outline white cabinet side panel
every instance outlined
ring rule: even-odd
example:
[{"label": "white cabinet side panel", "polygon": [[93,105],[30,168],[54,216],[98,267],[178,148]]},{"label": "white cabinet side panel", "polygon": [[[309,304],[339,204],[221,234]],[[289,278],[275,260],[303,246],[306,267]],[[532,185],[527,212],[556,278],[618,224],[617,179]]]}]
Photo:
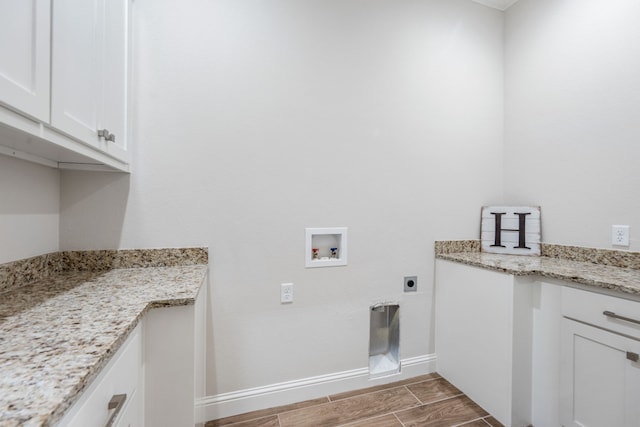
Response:
[{"label": "white cabinet side panel", "polygon": [[510,401],[512,382],[511,372],[512,336],[512,306],[513,276],[502,274],[441,260],[436,260],[436,271],[435,320],[436,330],[435,345],[438,358],[438,372],[505,425],[510,425],[511,415],[511,406]]},{"label": "white cabinet side panel", "polygon": [[194,392],[194,350],[195,346],[194,333],[194,305],[176,307],[156,308],[149,311],[145,317],[144,355],[145,365],[145,422],[147,426],[160,427],[193,426],[195,401]]},{"label": "white cabinet side panel", "polygon": [[537,282],[534,288],[533,317],[532,400],[532,425],[537,426],[560,426],[559,404],[560,394],[560,351],[562,318],[561,309],[561,294],[562,286],[544,282]]}]

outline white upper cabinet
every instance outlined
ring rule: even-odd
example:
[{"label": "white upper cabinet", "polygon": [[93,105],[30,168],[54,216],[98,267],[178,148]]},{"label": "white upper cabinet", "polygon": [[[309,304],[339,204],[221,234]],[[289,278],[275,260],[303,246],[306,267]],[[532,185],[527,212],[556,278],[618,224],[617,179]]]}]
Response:
[{"label": "white upper cabinet", "polygon": [[127,0],[85,0],[81,2],[70,0],[55,0],[53,6],[51,126],[120,160],[128,161],[126,150],[126,121],[127,105],[126,101],[127,63]]},{"label": "white upper cabinet", "polygon": [[9,107],[41,121],[49,121],[50,17],[50,0],[1,0],[0,5],[0,102]]},{"label": "white upper cabinet", "polygon": [[[106,0],[104,8],[105,23],[104,30],[105,38],[102,69],[103,73],[102,84],[102,111],[99,117],[98,128],[106,128],[116,138],[101,148],[105,152],[128,162],[130,157],[127,152],[128,132],[127,124],[128,102],[129,49],[128,31],[129,19],[129,0]],[[102,140],[103,144],[108,141]]]},{"label": "white upper cabinet", "polygon": [[67,0],[55,0],[53,12],[52,53],[52,103],[51,125],[87,143],[91,143],[93,139],[97,140],[98,112],[99,99],[102,97],[100,85],[100,70],[101,24],[103,17],[98,14],[100,0],[75,1]]},{"label": "white upper cabinet", "polygon": [[12,156],[53,167],[93,170],[130,170],[130,158],[127,148],[129,21],[130,0],[1,0],[0,5],[0,154]]}]

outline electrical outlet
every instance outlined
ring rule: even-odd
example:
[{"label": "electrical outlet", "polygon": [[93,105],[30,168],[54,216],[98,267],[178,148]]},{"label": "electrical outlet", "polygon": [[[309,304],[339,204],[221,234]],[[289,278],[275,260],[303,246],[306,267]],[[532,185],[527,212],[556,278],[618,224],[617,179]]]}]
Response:
[{"label": "electrical outlet", "polygon": [[417,290],[417,276],[405,276],[404,279],[404,292],[416,292]]},{"label": "electrical outlet", "polygon": [[292,283],[282,283],[281,286],[281,303],[292,303],[293,301],[293,288],[294,284]]},{"label": "electrical outlet", "polygon": [[612,225],[612,245],[619,246],[629,246],[630,238],[629,225]]}]

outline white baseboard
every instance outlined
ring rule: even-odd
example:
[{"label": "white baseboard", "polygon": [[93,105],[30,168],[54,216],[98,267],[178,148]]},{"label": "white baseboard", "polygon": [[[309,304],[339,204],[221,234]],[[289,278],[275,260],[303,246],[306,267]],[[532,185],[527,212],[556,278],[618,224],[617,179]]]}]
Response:
[{"label": "white baseboard", "polygon": [[204,418],[196,421],[202,422],[231,416],[252,411],[289,404],[334,394],[398,381],[416,376],[435,372],[436,366],[436,354],[430,354],[401,360],[401,373],[383,377],[369,378],[368,368],[363,368],[279,383],[205,397],[196,401],[196,415]]}]

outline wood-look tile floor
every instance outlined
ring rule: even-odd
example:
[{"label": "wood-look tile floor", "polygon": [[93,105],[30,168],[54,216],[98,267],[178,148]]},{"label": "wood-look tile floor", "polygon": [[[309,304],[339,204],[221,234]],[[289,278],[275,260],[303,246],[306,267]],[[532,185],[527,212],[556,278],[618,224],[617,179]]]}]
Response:
[{"label": "wood-look tile floor", "polygon": [[218,427],[222,426],[237,427],[328,427],[338,426],[361,427],[454,427],[504,427],[474,402],[437,374],[429,374],[393,383],[329,396],[284,406],[257,411],[207,422],[205,427]]}]

